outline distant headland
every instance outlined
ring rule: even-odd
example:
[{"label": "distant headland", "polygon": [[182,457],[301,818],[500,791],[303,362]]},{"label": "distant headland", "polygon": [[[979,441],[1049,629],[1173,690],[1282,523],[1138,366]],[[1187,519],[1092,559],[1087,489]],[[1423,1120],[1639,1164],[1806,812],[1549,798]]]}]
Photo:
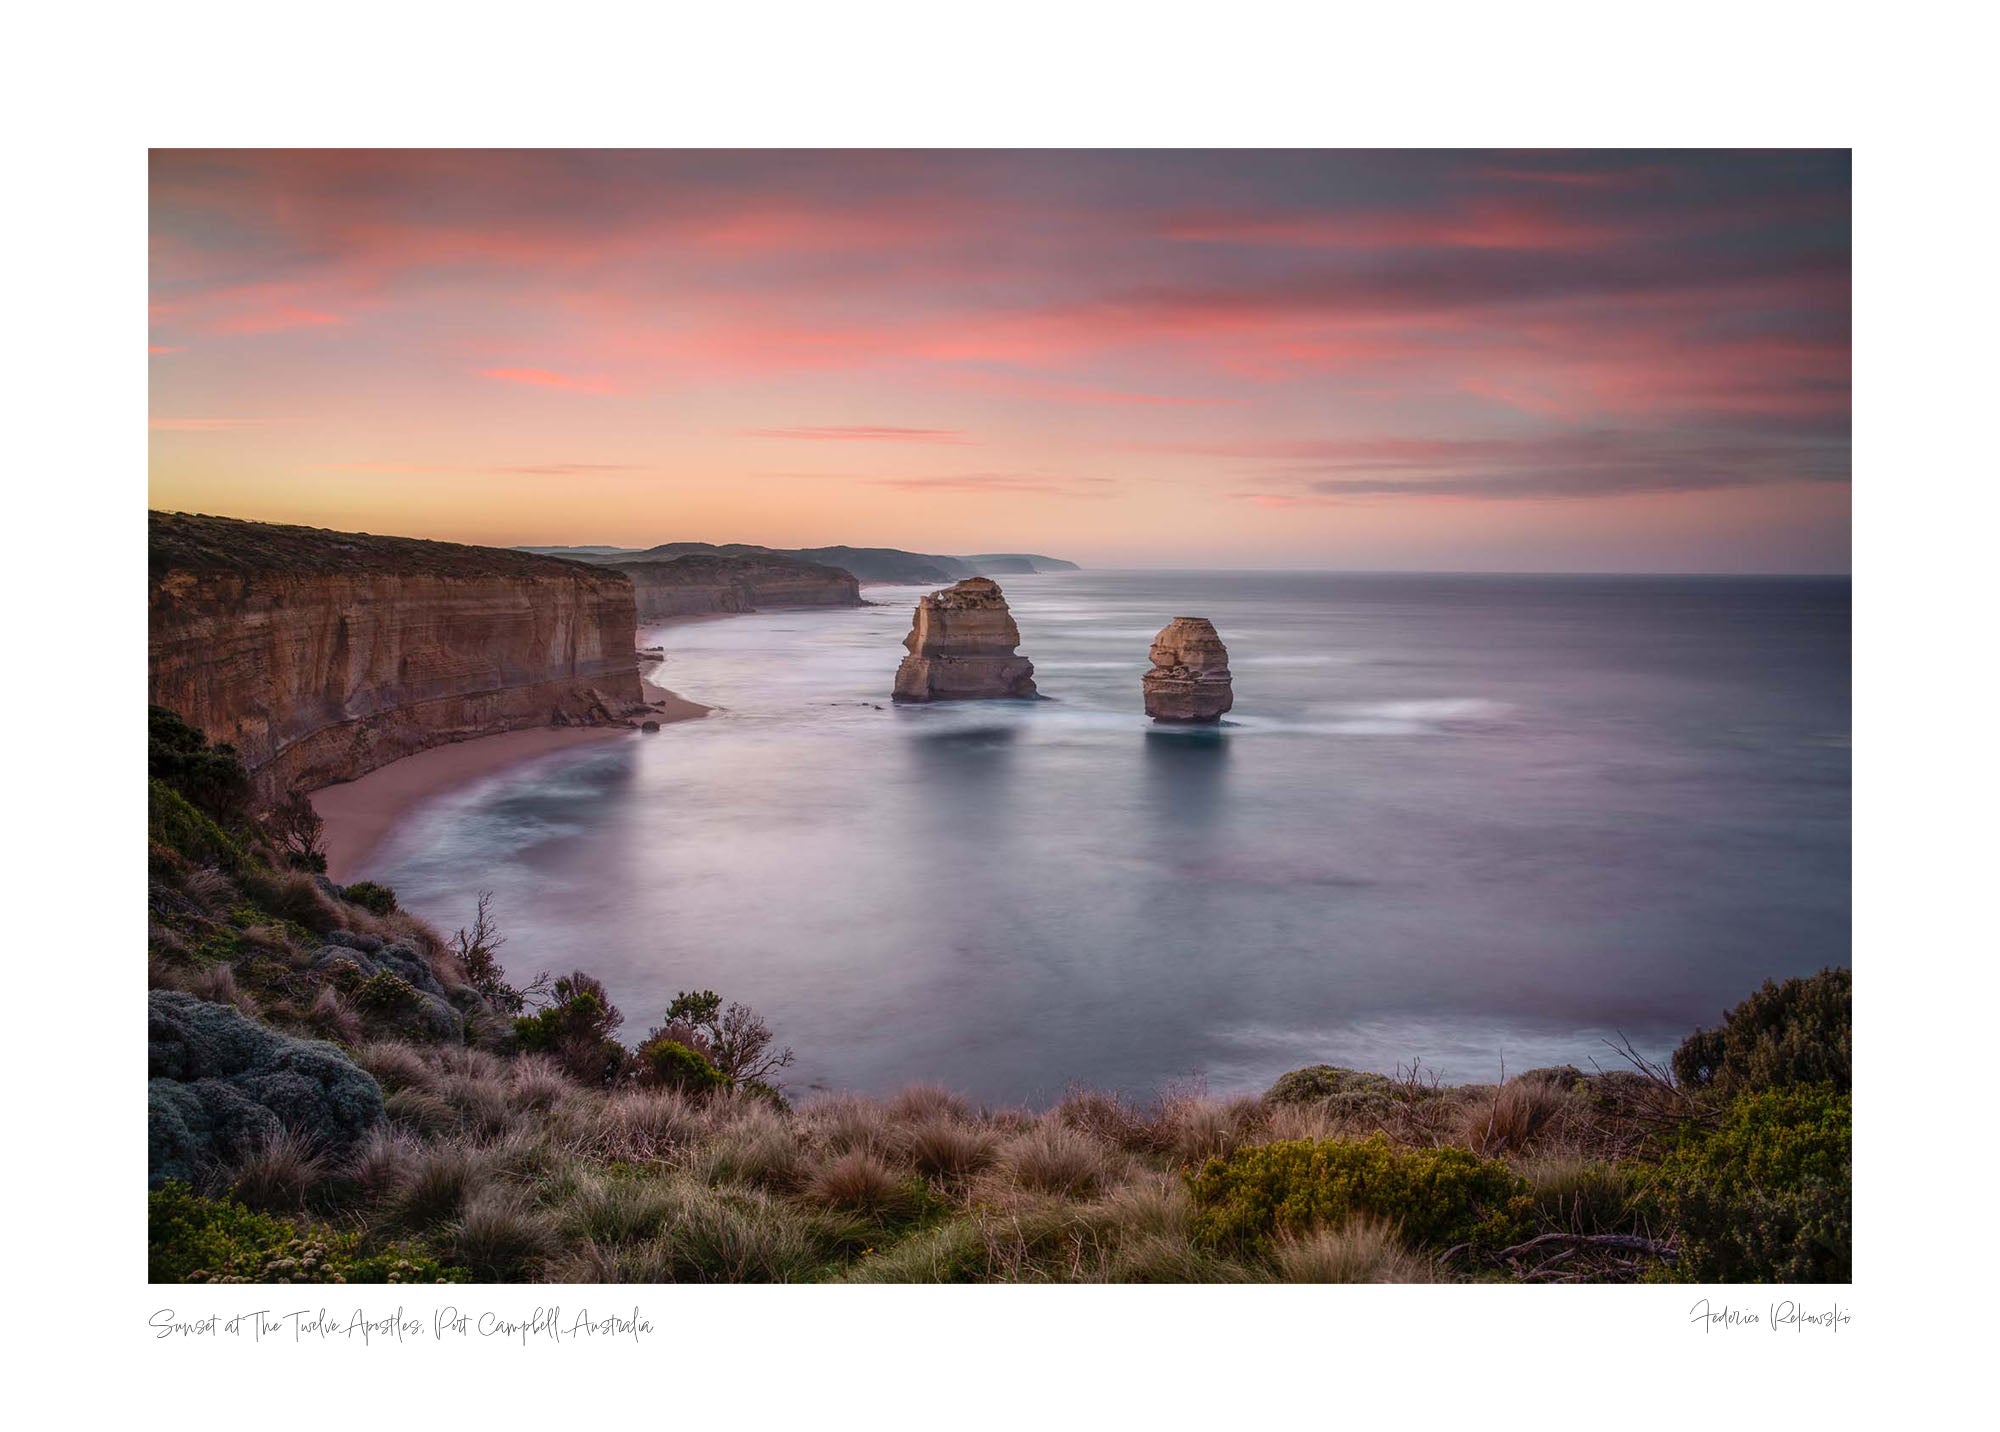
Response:
[{"label": "distant headland", "polygon": [[862,584],[912,584],[947,583],[974,576],[1019,575],[1080,570],[1079,563],[1035,553],[988,553],[968,555],[928,554],[883,547],[830,546],[802,549],[779,549],[739,543],[669,542],[642,550],[607,546],[517,546],[515,551],[601,564],[667,560],[694,555],[747,556],[766,555],[838,568],[850,573]]}]

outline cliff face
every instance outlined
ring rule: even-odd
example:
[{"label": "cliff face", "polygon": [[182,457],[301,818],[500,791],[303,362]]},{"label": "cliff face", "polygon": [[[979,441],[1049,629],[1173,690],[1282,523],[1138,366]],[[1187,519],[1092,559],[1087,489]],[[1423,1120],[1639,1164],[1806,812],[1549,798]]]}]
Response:
[{"label": "cliff face", "polygon": [[998,584],[984,578],[971,578],[920,599],[915,609],[912,631],[904,642],[909,652],[898,667],[892,696],[898,703],[1036,696],[1032,663],[1015,652],[1020,636]]},{"label": "cliff face", "polygon": [[1233,707],[1233,687],[1226,648],[1209,619],[1179,616],[1157,634],[1149,651],[1153,666],[1141,680],[1145,710],[1155,721],[1175,723],[1214,722]]},{"label": "cliff face", "polygon": [[294,786],[308,790],[345,780],[429,746],[528,726],[616,723],[640,708],[633,588],[623,575],[601,568],[500,550],[155,512],[150,516],[150,701],[175,710],[215,741],[233,744],[267,800]]},{"label": "cliff face", "polygon": [[633,585],[640,621],[717,612],[742,612],[774,607],[848,607],[861,605],[858,579],[840,568],[770,554],[748,553],[727,555],[693,553],[668,560],[611,563],[611,569],[628,575]]}]

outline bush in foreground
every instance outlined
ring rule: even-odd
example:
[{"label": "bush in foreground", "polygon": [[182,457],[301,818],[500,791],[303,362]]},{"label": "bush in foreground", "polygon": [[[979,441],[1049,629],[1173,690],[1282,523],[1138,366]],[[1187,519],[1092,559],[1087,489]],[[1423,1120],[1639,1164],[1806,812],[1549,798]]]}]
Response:
[{"label": "bush in foreground", "polygon": [[1698,1030],[1679,1046],[1672,1059],[1675,1078],[1684,1086],[1726,1094],[1809,1084],[1830,1084],[1844,1091],[1851,1087],[1851,970],[1826,969],[1811,977],[1769,982],[1727,1013],[1720,1027]]},{"label": "bush in foreground", "polygon": [[1663,1161],[1649,1199],[1653,1210],[1678,1236],[1681,1254],[1673,1272],[1680,1280],[1702,1282],[1845,1282],[1851,1280],[1851,1097],[1827,1084],[1742,1095],[1728,1106],[1721,1126],[1713,1131],[1686,1131]]},{"label": "bush in foreground", "polygon": [[357,1234],[301,1226],[289,1220],[252,1211],[238,1202],[199,1197],[184,1184],[171,1182],[148,1197],[148,1277],[151,1282],[260,1283],[437,1283],[463,1281],[464,1273],[444,1267],[425,1250],[401,1245],[364,1254]]},{"label": "bush in foreground", "polygon": [[1408,1244],[1442,1250],[1461,1244],[1494,1249],[1516,1240],[1526,1228],[1532,1207],[1527,1183],[1504,1162],[1480,1157],[1463,1148],[1401,1149],[1379,1134],[1365,1140],[1286,1141],[1242,1149],[1227,1159],[1212,1160],[1193,1178],[1197,1235],[1211,1244],[1261,1249],[1280,1235],[1300,1235],[1362,1215],[1394,1223]]}]

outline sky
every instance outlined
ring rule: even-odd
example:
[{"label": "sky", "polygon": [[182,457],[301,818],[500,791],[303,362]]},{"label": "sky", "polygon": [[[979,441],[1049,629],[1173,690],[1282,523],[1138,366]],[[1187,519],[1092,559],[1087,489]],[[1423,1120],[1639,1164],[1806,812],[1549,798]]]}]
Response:
[{"label": "sky", "polygon": [[1850,558],[1850,164],[1847,152],[1427,151],[295,151],[153,152],[150,170],[150,504],[162,508],[498,545],[742,541],[782,547],[849,543],[937,552],[1038,551],[1103,566],[1548,571],[1846,572]]}]

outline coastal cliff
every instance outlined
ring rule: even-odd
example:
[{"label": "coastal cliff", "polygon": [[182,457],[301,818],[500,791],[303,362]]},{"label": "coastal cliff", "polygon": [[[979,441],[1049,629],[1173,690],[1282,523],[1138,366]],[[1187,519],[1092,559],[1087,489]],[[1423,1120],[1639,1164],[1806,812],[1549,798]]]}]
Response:
[{"label": "coastal cliff", "polygon": [[747,553],[726,555],[696,553],[665,560],[610,563],[611,569],[626,574],[632,582],[639,620],[648,621],[688,615],[741,612],[774,607],[850,607],[862,605],[857,577],[840,568],[773,554]]},{"label": "coastal cliff", "polygon": [[613,724],[641,711],[633,585],[625,575],[594,566],[496,549],[157,512],[149,516],[149,701],[178,712],[214,741],[233,745],[265,800],[293,787],[309,790],[349,779],[426,747],[531,726]]}]

